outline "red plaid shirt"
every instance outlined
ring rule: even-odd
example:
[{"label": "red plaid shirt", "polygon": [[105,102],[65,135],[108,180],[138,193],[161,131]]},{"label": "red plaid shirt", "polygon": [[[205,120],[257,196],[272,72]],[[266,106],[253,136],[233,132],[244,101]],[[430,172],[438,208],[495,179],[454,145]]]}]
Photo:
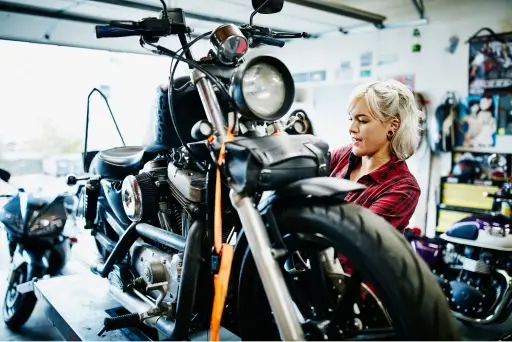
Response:
[{"label": "red plaid shirt", "polygon": [[[385,219],[401,232],[407,227],[414,212],[420,196],[421,190],[415,178],[410,172],[405,161],[400,161],[393,155],[391,160],[372,172],[360,178],[357,182],[367,186],[367,188],[361,191],[348,192],[345,200],[368,208]],[[352,169],[360,162],[360,158],[352,154],[352,144],[333,151],[332,150],[331,161],[331,177],[345,178],[350,164]]]}]

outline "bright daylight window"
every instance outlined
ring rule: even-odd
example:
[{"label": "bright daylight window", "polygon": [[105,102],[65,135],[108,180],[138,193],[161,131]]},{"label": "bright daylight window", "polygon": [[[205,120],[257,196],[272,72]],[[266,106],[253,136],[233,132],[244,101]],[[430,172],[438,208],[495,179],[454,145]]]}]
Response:
[{"label": "bright daylight window", "polygon": [[[70,172],[79,174],[82,170],[81,154],[83,150],[87,100],[87,96],[94,87],[102,91],[107,97],[126,145],[140,145],[153,103],[156,87],[168,79],[170,60],[163,57],[112,52],[0,40],[0,167],[11,171],[14,183],[17,177],[31,175],[60,177]],[[91,96],[88,150],[103,149],[122,145],[105,103],[99,93]]]}]

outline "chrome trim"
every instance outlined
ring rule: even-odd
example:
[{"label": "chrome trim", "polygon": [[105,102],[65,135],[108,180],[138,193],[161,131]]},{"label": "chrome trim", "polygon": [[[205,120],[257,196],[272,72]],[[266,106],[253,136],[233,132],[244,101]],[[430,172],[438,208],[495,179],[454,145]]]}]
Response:
[{"label": "chrome trim", "polygon": [[249,46],[247,39],[236,25],[230,24],[220,25],[211,35],[210,40],[211,43],[217,51],[217,55],[220,61],[225,64],[230,65],[235,63],[247,53]]},{"label": "chrome trim", "polygon": [[224,119],[216,94],[210,81],[202,71],[195,69],[191,73],[191,79],[197,88],[209,122],[213,125],[218,137],[221,139],[222,144],[226,135],[226,131]]},{"label": "chrome trim", "polygon": [[141,190],[137,180],[135,176],[129,175],[123,180],[122,187],[122,201],[124,210],[127,216],[131,221],[136,222],[140,221],[143,215],[142,196]]}]

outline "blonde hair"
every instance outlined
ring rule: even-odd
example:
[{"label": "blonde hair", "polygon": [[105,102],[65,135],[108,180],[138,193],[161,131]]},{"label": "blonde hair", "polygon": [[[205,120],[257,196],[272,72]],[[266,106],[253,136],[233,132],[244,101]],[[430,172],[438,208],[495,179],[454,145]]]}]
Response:
[{"label": "blonde hair", "polygon": [[395,118],[399,119],[400,125],[398,129],[392,137],[390,142],[391,148],[391,152],[396,155],[398,159],[405,160],[412,156],[418,146],[420,139],[420,122],[423,114],[418,108],[414,94],[407,86],[402,83],[395,80],[388,80],[384,81],[375,81],[359,85],[351,94],[349,104],[349,111],[353,107],[356,100],[364,97],[367,106],[372,116],[383,123]]}]

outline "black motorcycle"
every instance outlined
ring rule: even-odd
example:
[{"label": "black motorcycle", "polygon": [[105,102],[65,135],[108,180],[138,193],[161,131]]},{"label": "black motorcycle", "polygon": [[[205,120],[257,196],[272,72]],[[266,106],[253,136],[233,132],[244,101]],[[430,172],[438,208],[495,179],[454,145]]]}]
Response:
[{"label": "black motorcycle", "polygon": [[[294,81],[285,64],[273,56],[245,57],[248,49],[264,44],[282,47],[287,39],[306,37],[304,33],[279,33],[252,23],[255,13],[272,14],[282,10],[283,0],[252,0],[253,11],[249,26],[224,25],[191,40],[182,9],[164,7],[160,15],[138,21],[115,21],[96,27],[96,38],[139,36],[141,45],[190,66],[190,77],[174,78],[177,64],[172,65],[169,86],[159,88],[152,130],[145,147],[127,146],[92,152],[84,150],[84,166],[90,177],[81,180],[69,175],[68,185],[85,181],[83,212],[87,228],[91,229],[106,261],[93,267],[93,271],[109,279],[111,294],[132,314],[105,319],[102,332],[136,325],[141,322],[171,340],[188,339],[193,332],[210,330],[212,340],[219,340],[220,325],[245,340],[330,340],[353,339],[459,340],[457,329],[443,294],[425,263],[415,255],[405,239],[386,221],[365,208],[344,202],[344,194],[365,188],[361,184],[329,177],[330,160],[329,145],[311,134],[287,134],[279,120],[290,108],[294,98]],[[190,49],[195,42],[208,36],[213,47],[205,57],[195,60]],[[157,44],[160,37],[177,35],[183,47],[177,53]]]},{"label": "black motorcycle", "polygon": [[[76,194],[66,193],[48,196],[27,192],[23,189],[18,189],[16,194],[2,194],[0,197],[9,198],[8,202],[0,209],[0,225],[7,231],[8,246],[11,262],[2,312],[4,321],[8,328],[16,330],[23,326],[29,318],[36,304],[37,299],[33,291],[33,282],[46,276],[54,277],[60,274],[68,259],[72,245],[76,242],[72,225],[65,225],[76,209]],[[9,181],[11,173],[0,169],[0,179],[5,182]]]}]

